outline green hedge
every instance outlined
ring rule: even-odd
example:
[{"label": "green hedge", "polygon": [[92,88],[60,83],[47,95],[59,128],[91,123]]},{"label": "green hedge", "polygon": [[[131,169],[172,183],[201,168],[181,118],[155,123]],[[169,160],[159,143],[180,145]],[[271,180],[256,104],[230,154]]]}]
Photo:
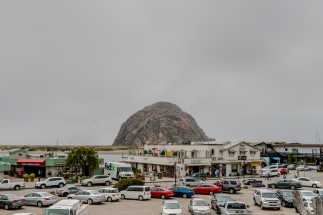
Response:
[{"label": "green hedge", "polygon": [[128,186],[137,185],[143,185],[146,183],[142,180],[132,178],[130,179],[121,179],[118,183],[113,186],[116,188],[118,188],[119,191],[124,190],[128,188]]}]

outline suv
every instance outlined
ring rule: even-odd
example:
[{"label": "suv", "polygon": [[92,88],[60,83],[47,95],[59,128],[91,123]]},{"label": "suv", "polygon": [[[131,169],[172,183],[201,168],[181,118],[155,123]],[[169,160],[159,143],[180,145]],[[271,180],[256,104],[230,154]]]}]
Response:
[{"label": "suv", "polygon": [[82,180],[81,183],[82,186],[89,186],[89,187],[93,185],[105,185],[110,186],[112,183],[112,181],[110,177],[106,175],[95,175],[90,178]]},{"label": "suv", "polygon": [[280,210],[281,204],[280,200],[275,192],[271,190],[261,189],[256,189],[253,195],[254,204],[257,205],[259,205],[261,209],[268,208],[272,208]]},{"label": "suv", "polygon": [[236,192],[241,190],[241,184],[239,180],[231,179],[224,179],[222,182],[222,190],[223,192],[227,192],[232,193],[230,194],[236,193]]},{"label": "suv", "polygon": [[35,183],[35,187],[38,188],[45,189],[47,187],[60,187],[60,188],[65,186],[66,183],[63,177],[51,177],[46,179],[42,181],[40,181]]},{"label": "suv", "polygon": [[243,202],[232,201],[230,202],[226,202],[224,206],[220,208],[220,214],[223,215],[230,215],[234,214],[239,215],[250,215],[251,213],[252,212],[248,210],[249,206],[250,205],[247,205]]},{"label": "suv", "polygon": [[151,195],[150,188],[149,186],[129,186],[127,189],[120,192],[121,194],[121,198],[124,199],[136,199],[141,200],[141,201],[146,199],[147,200],[151,199]]}]

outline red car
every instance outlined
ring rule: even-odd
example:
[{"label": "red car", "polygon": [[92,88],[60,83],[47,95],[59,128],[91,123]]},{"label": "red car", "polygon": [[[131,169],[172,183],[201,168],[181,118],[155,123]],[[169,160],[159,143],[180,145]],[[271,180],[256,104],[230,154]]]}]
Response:
[{"label": "red car", "polygon": [[223,189],[219,186],[215,185],[209,185],[205,184],[207,185],[201,185],[197,187],[196,186],[193,190],[195,194],[203,194],[207,195],[216,193],[220,193],[222,190]]},{"label": "red car", "polygon": [[284,175],[288,174],[288,170],[289,169],[282,167],[278,169],[278,172],[281,174],[279,175]]},{"label": "red car", "polygon": [[154,198],[158,198],[165,199],[170,198],[174,196],[174,192],[170,190],[158,187],[152,187],[151,190],[151,197]]}]

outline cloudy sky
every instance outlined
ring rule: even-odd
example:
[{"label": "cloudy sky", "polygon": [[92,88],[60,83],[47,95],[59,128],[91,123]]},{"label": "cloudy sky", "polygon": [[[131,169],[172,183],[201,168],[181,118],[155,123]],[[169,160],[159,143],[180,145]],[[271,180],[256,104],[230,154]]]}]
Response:
[{"label": "cloudy sky", "polygon": [[19,1],[0,1],[0,144],[55,144],[58,139],[61,144],[111,144],[121,124],[129,115],[145,106],[158,101],[167,101],[175,103],[194,116],[207,135],[220,140],[272,140],[299,141],[310,143],[317,141],[317,136],[323,135],[323,23],[322,2],[306,1],[206,1],[173,0],[153,1],[68,1],[23,0]]}]

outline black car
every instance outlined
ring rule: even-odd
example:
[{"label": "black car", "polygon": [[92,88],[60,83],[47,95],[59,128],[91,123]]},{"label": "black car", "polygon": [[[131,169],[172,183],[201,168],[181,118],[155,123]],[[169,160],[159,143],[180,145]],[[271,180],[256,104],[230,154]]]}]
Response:
[{"label": "black car", "polygon": [[257,182],[257,179],[248,178],[250,179],[245,179],[241,182],[245,185],[250,185],[255,182]]},{"label": "black car", "polygon": [[278,198],[281,200],[281,205],[284,207],[293,207],[293,195],[292,191],[284,190],[278,190],[277,193]]},{"label": "black car", "polygon": [[13,209],[20,208],[24,205],[24,199],[16,195],[12,194],[0,194],[0,208],[3,208],[7,210],[9,209]]},{"label": "black car", "polygon": [[287,180],[283,179],[285,180],[280,180],[276,182],[272,183],[270,183],[268,184],[268,188],[273,188],[273,189],[277,188],[282,189],[292,189],[294,190],[302,187],[300,183],[292,180]]},{"label": "black car", "polygon": [[211,199],[211,205],[212,209],[214,209],[219,215],[220,211],[220,207],[224,207],[225,203],[231,201],[229,202],[234,201],[230,196],[223,194],[215,194]]}]

